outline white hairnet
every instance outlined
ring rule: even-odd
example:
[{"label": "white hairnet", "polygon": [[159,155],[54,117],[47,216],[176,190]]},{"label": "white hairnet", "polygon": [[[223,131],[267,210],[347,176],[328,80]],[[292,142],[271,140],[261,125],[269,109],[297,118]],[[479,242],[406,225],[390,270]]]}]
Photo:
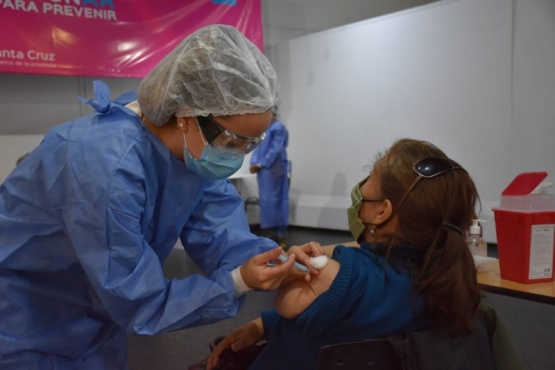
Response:
[{"label": "white hairnet", "polygon": [[141,82],[138,89],[138,101],[143,114],[155,125],[161,125],[169,121],[174,114],[179,117],[215,115],[228,115],[264,112],[274,106],[278,97],[279,82],[275,71],[266,57],[259,49],[234,27],[223,25],[211,25],[198,30],[186,38],[155,67]]}]

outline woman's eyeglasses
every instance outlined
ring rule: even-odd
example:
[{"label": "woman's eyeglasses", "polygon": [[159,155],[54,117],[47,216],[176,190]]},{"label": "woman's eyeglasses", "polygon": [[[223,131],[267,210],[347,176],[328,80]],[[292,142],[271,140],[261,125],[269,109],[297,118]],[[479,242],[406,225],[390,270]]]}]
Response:
[{"label": "woman's eyeglasses", "polygon": [[212,115],[206,116],[197,116],[197,120],[204,136],[208,144],[212,146],[215,150],[234,156],[243,156],[253,151],[265,138],[265,133],[258,137],[248,137],[235,134],[229,132],[214,119]]},{"label": "woman's eyeglasses", "polygon": [[419,181],[423,178],[429,179],[453,170],[462,170],[466,172],[467,171],[456,162],[448,158],[428,157],[429,158],[424,158],[416,162],[413,166],[413,170],[418,176],[411,185],[395,209],[399,209],[400,207],[411,192]]}]

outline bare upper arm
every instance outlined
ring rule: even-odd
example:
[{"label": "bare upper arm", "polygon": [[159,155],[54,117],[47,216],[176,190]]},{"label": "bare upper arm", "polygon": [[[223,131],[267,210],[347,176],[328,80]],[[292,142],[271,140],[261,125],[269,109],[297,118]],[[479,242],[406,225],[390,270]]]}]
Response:
[{"label": "bare upper arm", "polygon": [[310,283],[303,279],[296,279],[288,283],[283,285],[278,289],[275,301],[275,308],[281,316],[288,318],[293,318],[297,316],[302,312],[319,296],[329,289],[339,270],[339,263],[331,258],[329,262],[317,275],[313,275]]}]

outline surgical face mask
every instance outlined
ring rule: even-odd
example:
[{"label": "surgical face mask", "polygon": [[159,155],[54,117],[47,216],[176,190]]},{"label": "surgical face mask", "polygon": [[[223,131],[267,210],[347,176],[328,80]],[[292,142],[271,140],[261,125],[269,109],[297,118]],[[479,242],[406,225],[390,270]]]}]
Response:
[{"label": "surgical face mask", "polygon": [[188,168],[203,178],[211,180],[215,180],[227,178],[237,171],[243,165],[244,156],[230,156],[230,155],[214,149],[212,145],[206,143],[201,133],[204,143],[205,144],[200,158],[196,159],[192,157],[188,150],[186,142],[185,134],[183,134],[184,142],[184,156],[185,162]]},{"label": "surgical face mask", "polygon": [[363,234],[365,229],[369,224],[362,221],[359,216],[359,212],[363,202],[374,202],[383,201],[383,199],[378,199],[374,200],[364,199],[360,191],[360,187],[366,182],[368,178],[366,178],[360,182],[353,187],[351,194],[352,205],[347,209],[348,217],[348,221],[349,229],[354,238],[355,241],[359,242],[359,240]]}]

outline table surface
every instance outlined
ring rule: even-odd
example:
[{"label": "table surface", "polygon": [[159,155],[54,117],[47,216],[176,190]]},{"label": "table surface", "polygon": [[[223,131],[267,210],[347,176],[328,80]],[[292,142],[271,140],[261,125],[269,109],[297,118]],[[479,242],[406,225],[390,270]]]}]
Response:
[{"label": "table surface", "polygon": [[477,274],[478,282],[484,290],[494,293],[507,295],[519,298],[546,303],[555,305],[555,282],[549,282],[525,284],[520,283],[504,279],[501,278],[498,265],[497,268],[487,272],[481,272]]},{"label": "table surface", "polygon": [[[515,282],[501,278],[498,264],[486,272],[479,272],[477,275],[478,282],[484,291],[534,301],[555,305],[555,282],[550,282],[526,284]],[[337,244],[329,245],[323,247],[327,254],[331,255],[333,248]],[[357,242],[340,243],[347,246],[358,246]]]}]

